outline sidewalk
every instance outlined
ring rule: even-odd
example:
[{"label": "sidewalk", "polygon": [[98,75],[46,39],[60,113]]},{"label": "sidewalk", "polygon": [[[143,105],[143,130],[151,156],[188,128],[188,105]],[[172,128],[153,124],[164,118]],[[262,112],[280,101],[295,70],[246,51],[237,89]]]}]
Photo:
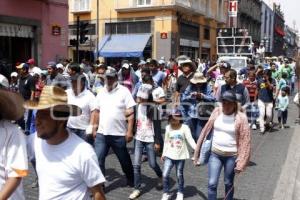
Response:
[{"label": "sidewalk", "polygon": [[280,177],[278,180],[276,188],[273,195],[273,200],[300,200],[300,133],[299,129],[299,125],[293,129],[293,137],[292,137],[285,163],[282,167]]}]

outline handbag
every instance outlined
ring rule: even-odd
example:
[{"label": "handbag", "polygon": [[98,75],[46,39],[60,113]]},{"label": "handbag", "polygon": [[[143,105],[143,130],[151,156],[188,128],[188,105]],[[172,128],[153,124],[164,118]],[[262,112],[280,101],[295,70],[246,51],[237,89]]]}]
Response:
[{"label": "handbag", "polygon": [[207,136],[201,147],[199,158],[197,164],[200,165],[206,165],[208,163],[211,152],[212,143],[213,135],[212,130]]}]

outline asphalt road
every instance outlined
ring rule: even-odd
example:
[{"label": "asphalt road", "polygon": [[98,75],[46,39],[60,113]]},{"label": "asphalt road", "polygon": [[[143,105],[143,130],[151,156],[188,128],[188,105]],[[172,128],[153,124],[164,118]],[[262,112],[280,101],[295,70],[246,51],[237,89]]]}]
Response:
[{"label": "asphalt road", "polygon": [[[287,156],[288,149],[295,129],[300,127],[294,124],[294,120],[298,111],[292,103],[289,108],[289,116],[288,123],[291,127],[283,130],[275,128],[273,132],[268,132],[264,135],[260,135],[257,130],[252,132],[252,152],[251,161],[246,171],[235,178],[235,198],[238,200],[250,199],[257,200],[267,200],[272,198],[283,165]],[[185,199],[190,200],[207,199],[207,167],[194,167],[191,160],[187,160],[184,171],[185,183]],[[127,199],[133,188],[123,187],[125,183],[125,179],[115,155],[111,152],[107,158],[106,165],[107,171],[106,196],[108,200],[118,200]],[[142,167],[142,189],[143,193],[139,199],[144,200],[157,200],[161,198],[162,192],[155,189],[157,179],[153,171],[149,168],[148,163],[144,163]],[[31,200],[37,199],[38,193],[37,189],[32,189],[30,185],[34,178],[32,170],[30,176],[25,178],[24,185],[26,195],[26,199]],[[173,169],[171,182],[173,195],[172,199],[176,198],[177,187],[175,174]],[[223,178],[221,177],[219,185],[218,197],[222,200],[224,196]],[[132,151],[132,143],[128,146]],[[163,166],[158,157],[158,163]]]}]

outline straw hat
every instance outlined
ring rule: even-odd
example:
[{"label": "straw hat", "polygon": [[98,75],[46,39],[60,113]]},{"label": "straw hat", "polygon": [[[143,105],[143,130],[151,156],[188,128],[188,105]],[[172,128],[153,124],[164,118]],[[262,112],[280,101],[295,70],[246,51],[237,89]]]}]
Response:
[{"label": "straw hat", "polygon": [[204,77],[203,73],[199,72],[196,72],[193,77],[190,81],[191,83],[195,84],[202,83],[206,83],[207,81],[208,80]]},{"label": "straw hat", "polygon": [[24,109],[22,106],[24,101],[21,95],[17,93],[9,91],[10,90],[4,89],[0,89],[0,110],[1,116],[3,119],[10,120],[16,120],[20,119],[23,115],[24,113]]},{"label": "straw hat", "polygon": [[54,86],[45,86],[42,91],[39,101],[26,101],[24,104],[24,108],[29,109],[35,110],[52,109],[53,111],[69,113],[70,116],[76,116],[81,115],[81,110],[78,106],[72,105],[67,103],[67,95],[65,91],[62,88]]}]

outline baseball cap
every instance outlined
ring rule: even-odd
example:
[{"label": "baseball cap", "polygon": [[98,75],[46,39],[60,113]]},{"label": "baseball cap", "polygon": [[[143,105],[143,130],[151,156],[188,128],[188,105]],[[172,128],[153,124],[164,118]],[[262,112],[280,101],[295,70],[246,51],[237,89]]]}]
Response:
[{"label": "baseball cap", "polygon": [[56,68],[56,63],[53,61],[49,61],[51,62],[48,62],[47,66],[52,68]]},{"label": "baseball cap", "polygon": [[0,84],[2,87],[9,88],[9,83],[7,78],[1,74],[0,75]]},{"label": "baseball cap", "polygon": [[26,69],[27,68],[28,70],[29,66],[27,63],[22,63],[17,66],[15,67],[18,69],[24,69],[25,68]]},{"label": "baseball cap", "polygon": [[105,76],[114,77],[118,76],[117,75],[117,71],[112,67],[108,66],[106,71],[105,72]]},{"label": "baseball cap", "polygon": [[35,65],[33,64],[35,64],[35,60],[32,58],[31,58],[26,62],[29,64]]},{"label": "baseball cap", "polygon": [[165,63],[165,61],[164,60],[160,60],[157,62],[161,65],[164,65]]},{"label": "baseball cap", "polygon": [[41,76],[42,72],[42,70],[40,68],[36,67],[35,68],[34,67],[32,71],[33,75],[36,75]]},{"label": "baseball cap", "polygon": [[223,101],[236,102],[237,100],[236,94],[235,92],[231,90],[228,90],[224,92],[221,96],[221,101]]},{"label": "baseball cap", "polygon": [[138,65],[140,66],[141,65],[145,65],[147,63],[143,60],[141,60]]},{"label": "baseball cap", "polygon": [[11,77],[17,77],[18,75],[18,73],[16,72],[12,72],[10,76]]},{"label": "baseball cap", "polygon": [[127,63],[124,63],[122,66],[122,68],[129,69],[130,67],[131,66]]},{"label": "baseball cap", "polygon": [[59,64],[56,64],[56,68],[59,69],[64,69],[64,67],[61,63],[57,63]]},{"label": "baseball cap", "polygon": [[231,65],[227,62],[222,62],[220,66],[221,67],[222,67],[226,68],[231,69]]}]

